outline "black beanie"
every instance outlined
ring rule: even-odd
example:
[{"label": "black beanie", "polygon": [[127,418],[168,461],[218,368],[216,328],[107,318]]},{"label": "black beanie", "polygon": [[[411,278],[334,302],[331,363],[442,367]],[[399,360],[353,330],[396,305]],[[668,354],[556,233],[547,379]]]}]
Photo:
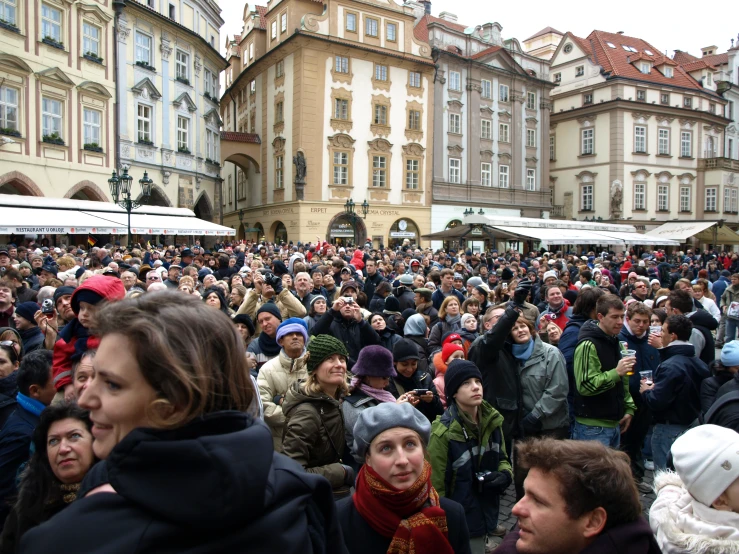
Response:
[{"label": "black beanie", "polygon": [[282,321],[282,315],[280,311],[278,306],[273,302],[267,302],[258,309],[256,313],[256,317],[258,318],[259,314],[265,312],[269,313],[273,315],[281,321]]},{"label": "black beanie", "polygon": [[54,305],[55,307],[59,299],[63,296],[71,296],[75,289],[75,287],[67,286],[63,286],[57,288],[54,293]]},{"label": "black beanie", "polygon": [[280,260],[273,260],[273,272],[276,276],[281,277],[281,276],[289,273],[287,268],[285,264]]},{"label": "black beanie", "polygon": [[393,360],[395,363],[414,359],[416,360],[420,360],[419,346],[414,342],[407,339],[403,339],[395,343],[393,350]]},{"label": "black beanie", "polygon": [[384,310],[390,312],[400,312],[400,306],[399,302],[397,298],[391,295],[385,298],[384,306]]},{"label": "black beanie", "polygon": [[416,314],[418,312],[414,309],[412,308],[408,308],[404,310],[403,310],[401,314],[401,317],[406,321],[412,316]]},{"label": "black beanie", "polygon": [[509,281],[513,279],[514,275],[511,269],[507,267],[505,267],[502,272],[501,275],[501,279],[505,281]]},{"label": "black beanie", "polygon": [[444,386],[447,404],[448,407],[454,402],[453,398],[462,384],[467,380],[471,378],[478,378],[482,383],[482,376],[478,367],[471,361],[460,359],[456,359],[451,361],[444,376]]},{"label": "black beanie", "polygon": [[234,324],[244,324],[247,328],[249,332],[250,336],[253,336],[255,332],[255,328],[254,324],[249,315],[245,314],[236,314],[232,320]]}]

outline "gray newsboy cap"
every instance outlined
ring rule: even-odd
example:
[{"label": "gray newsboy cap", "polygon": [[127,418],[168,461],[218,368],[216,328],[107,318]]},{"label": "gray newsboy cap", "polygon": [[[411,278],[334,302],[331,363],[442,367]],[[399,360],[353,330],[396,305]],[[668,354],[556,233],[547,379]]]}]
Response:
[{"label": "gray newsboy cap", "polygon": [[400,427],[408,428],[418,433],[423,443],[427,445],[430,437],[431,425],[426,417],[409,403],[394,404],[388,402],[366,409],[361,412],[353,430],[354,438],[354,449],[357,456],[363,459],[370,444],[376,436],[389,429]]}]

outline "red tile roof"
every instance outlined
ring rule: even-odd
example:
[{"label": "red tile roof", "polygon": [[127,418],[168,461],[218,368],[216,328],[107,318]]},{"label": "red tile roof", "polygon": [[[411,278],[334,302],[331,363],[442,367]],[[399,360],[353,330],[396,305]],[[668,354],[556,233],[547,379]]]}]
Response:
[{"label": "red tile roof", "polygon": [[704,56],[701,59],[705,61],[712,66],[716,66],[724,64],[728,64],[728,51],[727,53],[710,55]]},{"label": "red tile roof", "polygon": [[255,6],[259,16],[259,28],[266,31],[266,16],[268,8],[264,6]]},{"label": "red tile roof", "polygon": [[220,133],[221,137],[221,140],[225,140],[239,142],[248,143],[261,144],[261,140],[258,134],[251,133],[231,132],[224,131]]},{"label": "red tile roof", "polygon": [[[659,50],[645,40],[620,34],[594,30],[585,40],[569,35],[577,42],[588,51],[589,55],[593,61],[602,67],[605,72],[611,75],[663,85],[669,85],[704,91],[703,87],[694,79],[679,67],[673,74],[673,78],[667,78],[659,71],[653,68],[649,74],[644,74],[633,62],[638,59],[650,59],[656,67],[667,62],[668,58],[661,54]],[[636,50],[636,52],[625,50],[622,46],[628,46]],[[611,48],[607,43],[613,44],[616,48]]]},{"label": "red tile roof", "polygon": [[715,69],[714,65],[710,64],[705,59],[699,59],[693,62],[682,64],[679,66],[687,72],[691,72],[706,68]]},{"label": "red tile roof", "polygon": [[563,35],[563,33],[557,30],[550,26],[547,26],[547,27],[543,29],[526,39],[524,40],[527,41],[533,39],[546,34],[553,33],[561,35]]},{"label": "red tile roof", "polygon": [[680,50],[675,50],[673,60],[679,64],[684,64],[692,62],[700,59],[696,57]]},{"label": "red tile roof", "polygon": [[476,60],[502,49],[504,47],[498,46],[494,46],[489,48],[488,48],[472,56],[471,55],[471,59]]},{"label": "red tile roof", "polygon": [[414,28],[414,34],[417,39],[428,43],[428,28],[429,24],[433,23],[441,25],[455,31],[462,32],[467,28],[467,26],[451,22],[426,14],[418,22]]}]

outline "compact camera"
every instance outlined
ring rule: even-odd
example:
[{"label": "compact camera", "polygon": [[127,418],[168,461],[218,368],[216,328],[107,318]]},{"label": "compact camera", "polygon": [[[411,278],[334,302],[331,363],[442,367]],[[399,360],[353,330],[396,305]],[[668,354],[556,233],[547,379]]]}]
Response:
[{"label": "compact camera", "polygon": [[263,276],[263,282],[268,285],[275,289],[282,282],[280,278],[270,272],[265,272]]},{"label": "compact camera", "polygon": [[54,312],[54,307],[52,298],[48,298],[43,301],[41,310],[43,314],[47,315],[47,317],[50,317]]}]

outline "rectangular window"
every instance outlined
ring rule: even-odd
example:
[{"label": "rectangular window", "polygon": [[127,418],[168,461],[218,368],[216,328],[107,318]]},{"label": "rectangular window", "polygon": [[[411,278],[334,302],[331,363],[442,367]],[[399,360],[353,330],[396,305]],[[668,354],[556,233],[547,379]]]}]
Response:
[{"label": "rectangular window", "polygon": [[206,131],[206,157],[214,161],[220,161],[215,158],[215,133],[207,128]]},{"label": "rectangular window", "polygon": [[669,211],[669,187],[666,185],[659,185],[657,193],[657,207],[658,211]]},{"label": "rectangular window", "polygon": [[176,55],[176,78],[188,80],[189,78],[188,68],[189,64],[189,54],[179,50],[177,50]]},{"label": "rectangular window", "polygon": [[256,91],[256,82],[257,81],[253,80],[250,82],[249,89],[249,93],[250,95],[254,95]]},{"label": "rectangular window", "polygon": [[483,162],[481,165],[481,185],[489,187],[492,186],[492,164]]},{"label": "rectangular window", "polygon": [[177,125],[177,140],[178,150],[189,150],[189,119],[182,116],[178,116]]},{"label": "rectangular window", "polygon": [[593,187],[592,183],[587,185],[581,185],[581,211],[593,211]]},{"label": "rectangular window", "polygon": [[730,212],[731,210],[731,188],[725,186],[724,191],[724,212]]},{"label": "rectangular window", "polygon": [[62,11],[45,4],[42,4],[42,38],[49,38],[57,42],[62,42]]},{"label": "rectangular window", "polygon": [[646,153],[646,135],[647,129],[643,126],[635,126],[634,145],[634,151],[638,153]]},{"label": "rectangular window", "polygon": [[348,100],[344,99],[335,99],[335,107],[334,118],[342,120],[348,120],[348,110],[349,104]]},{"label": "rectangular window", "polygon": [[275,121],[276,123],[280,123],[284,122],[284,103],[282,102],[278,102],[275,107]]},{"label": "rectangular window", "polygon": [[62,102],[54,99],[43,97],[42,100],[42,134],[45,136],[56,134],[63,139],[62,132]]},{"label": "rectangular window", "polygon": [[646,91],[644,90],[637,90],[637,101],[644,102],[646,101]]},{"label": "rectangular window", "polygon": [[101,32],[100,28],[87,22],[83,22],[83,54],[93,54],[96,56],[100,56],[101,49],[100,48],[100,42]]},{"label": "rectangular window", "polygon": [[669,93],[661,93],[660,96],[660,103],[663,105],[669,105],[670,103],[670,97]]},{"label": "rectangular window", "polygon": [[335,56],[335,72],[340,73],[349,74],[349,58],[342,56]]},{"label": "rectangular window", "polygon": [[213,75],[211,71],[207,69],[204,69],[204,92],[214,98],[214,92],[212,88],[213,79]]},{"label": "rectangular window", "polygon": [[715,187],[705,188],[705,212],[713,212],[717,211],[717,190]]},{"label": "rectangular window", "polygon": [[714,114],[716,113],[716,104],[714,103],[709,103],[709,113]]},{"label": "rectangular window", "polygon": [[481,86],[482,90],[481,93],[481,97],[487,99],[492,99],[492,81],[483,79],[481,82]]},{"label": "rectangular window", "polygon": [[669,129],[659,129],[658,136],[658,153],[661,155],[670,155],[669,140],[670,133]]},{"label": "rectangular window", "polygon": [[529,147],[536,147],[536,131],[533,129],[527,129],[526,132],[526,146]]},{"label": "rectangular window", "polygon": [[279,78],[284,76],[284,60],[280,60],[276,65],[276,77]]},{"label": "rectangular window", "polygon": [[249,59],[252,60],[254,59],[254,44],[253,42],[249,44]]},{"label": "rectangular window", "polygon": [[2,86],[0,89],[0,127],[17,131],[18,129],[18,90],[10,87]]},{"label": "rectangular window", "polygon": [[681,132],[681,152],[680,156],[686,158],[692,157],[692,134],[689,132]]},{"label": "rectangular window", "polygon": [[527,169],[526,184],[526,190],[532,191],[536,190],[536,170],[530,168]]},{"label": "rectangular window", "polygon": [[534,110],[536,107],[536,94],[533,92],[527,92],[527,101],[526,108],[529,109]]},{"label": "rectangular window", "polygon": [[461,183],[461,160],[456,158],[449,158],[449,182],[452,183],[457,184]]},{"label": "rectangular window", "polygon": [[449,89],[456,91],[461,91],[461,74],[455,71],[451,71],[449,75]]},{"label": "rectangular window", "polygon": [[667,67],[666,65],[664,72],[664,76],[667,78],[672,78],[673,76],[673,68],[671,67]]},{"label": "rectangular window", "polygon": [[421,73],[412,71],[409,74],[409,86],[415,88],[420,88],[421,86]]},{"label": "rectangular window", "polygon": [[449,133],[461,134],[461,118],[460,114],[449,114]]},{"label": "rectangular window", "polygon": [[378,20],[370,18],[366,18],[366,28],[365,32],[367,36],[372,37],[378,37]]},{"label": "rectangular window", "polygon": [[594,152],[594,129],[583,129],[581,132],[581,155],[592,155]]},{"label": "rectangular window", "polygon": [[555,73],[553,77],[554,82],[556,83],[560,83],[561,81],[561,73]]},{"label": "rectangular window", "polygon": [[509,130],[509,126],[508,124],[500,123],[499,126],[499,135],[498,140],[501,142],[508,142],[510,141]]},{"label": "rectangular window", "polygon": [[634,184],[634,210],[644,210],[646,207],[646,184]]},{"label": "rectangular window", "polygon": [[706,75],[706,86],[710,87],[711,85],[712,87],[712,73],[708,72]]},{"label": "rectangular window", "polygon": [[387,125],[387,106],[376,104],[374,111],[374,124],[379,125]]},{"label": "rectangular window", "polygon": [[346,19],[346,30],[349,32],[356,33],[357,29],[357,23],[356,14],[348,13]]},{"label": "rectangular window", "polygon": [[397,38],[397,25],[394,23],[387,23],[386,31],[386,35],[387,41],[396,42]]},{"label": "rectangular window", "polygon": [[549,139],[549,157],[550,161],[555,161],[556,159],[556,148],[555,137],[553,134]]},{"label": "rectangular window", "polygon": [[481,138],[483,139],[492,140],[492,121],[484,119],[481,122]]},{"label": "rectangular window", "polygon": [[271,32],[270,34],[271,40],[275,40],[277,37],[278,32],[277,27],[277,22],[276,20],[271,22]]},{"label": "rectangular window", "polygon": [[417,110],[409,110],[409,114],[408,129],[413,130],[419,131],[421,128],[421,112]]},{"label": "rectangular window", "polygon": [[284,156],[277,156],[275,159],[275,188],[280,189],[284,188]]},{"label": "rectangular window", "polygon": [[649,63],[643,62],[640,65],[640,69],[641,73],[646,74],[650,74],[651,70],[651,66]]},{"label": "rectangular window", "polygon": [[509,188],[509,165],[499,165],[499,181],[498,186],[501,188]]},{"label": "rectangular window", "polygon": [[576,77],[579,77],[584,75],[584,66],[577,66],[576,69]]},{"label": "rectangular window", "polygon": [[373,156],[373,187],[386,187],[387,181],[387,158],[384,156]]},{"label": "rectangular window", "polygon": [[0,0],[0,18],[13,25],[17,25],[16,17],[17,11],[17,0]]},{"label": "rectangular window", "polygon": [[691,187],[680,187],[680,212],[691,212]]},{"label": "rectangular window", "polygon": [[375,67],[375,80],[380,81],[388,81],[388,67],[384,65],[377,64]]},{"label": "rectangular window", "polygon": [[731,205],[731,210],[734,214],[735,213],[739,212],[739,190],[735,188],[732,188]]},{"label": "rectangular window", "polygon": [[683,106],[686,108],[692,108],[692,97],[684,97],[683,100]]},{"label": "rectangular window", "polygon": [[169,4],[169,18],[175,21],[176,17],[175,5],[171,4]]},{"label": "rectangular window", "polygon": [[142,33],[136,32],[136,61],[146,63],[147,65],[151,65],[151,37]]},{"label": "rectangular window", "polygon": [[419,160],[413,159],[407,159],[406,162],[406,189],[419,189],[419,166],[420,168]]},{"label": "rectangular window", "polygon": [[348,185],[348,153],[344,152],[334,152],[333,157],[333,185]]},{"label": "rectangular window", "polygon": [[583,95],[583,103],[584,105],[588,105],[593,103],[593,94],[591,93],[587,93]]},{"label": "rectangular window", "polygon": [[734,153],[734,140],[730,138],[727,143],[727,148],[726,157],[730,159],[734,159],[733,151]]},{"label": "rectangular window", "polygon": [[139,104],[137,108],[137,120],[138,142],[152,142],[151,128],[152,110],[150,106]]},{"label": "rectangular window", "polygon": [[101,135],[100,131],[101,127],[101,112],[91,109],[83,108],[84,136],[84,144],[90,144],[94,143],[101,147]]},{"label": "rectangular window", "polygon": [[509,100],[509,87],[506,85],[500,85],[499,88],[499,101],[504,102],[508,102]]},{"label": "rectangular window", "polygon": [[283,33],[287,31],[287,13],[283,13],[282,15],[281,13],[281,33]]}]

